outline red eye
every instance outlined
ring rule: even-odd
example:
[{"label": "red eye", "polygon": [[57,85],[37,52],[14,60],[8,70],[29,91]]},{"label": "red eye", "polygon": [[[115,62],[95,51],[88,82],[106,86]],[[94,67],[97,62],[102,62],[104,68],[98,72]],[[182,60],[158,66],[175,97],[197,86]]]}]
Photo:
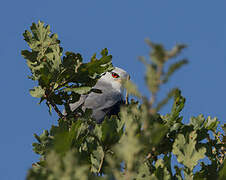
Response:
[{"label": "red eye", "polygon": [[114,78],[118,78],[120,76],[116,73],[112,72],[112,77]]}]

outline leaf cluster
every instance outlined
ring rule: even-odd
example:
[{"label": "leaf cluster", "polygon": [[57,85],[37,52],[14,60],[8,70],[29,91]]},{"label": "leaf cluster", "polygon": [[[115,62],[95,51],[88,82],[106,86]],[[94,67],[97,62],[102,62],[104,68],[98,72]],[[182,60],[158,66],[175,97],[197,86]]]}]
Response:
[{"label": "leaf cluster", "polygon": [[[225,125],[221,128],[225,131],[220,130],[219,119],[201,115],[192,117],[187,124],[181,114],[185,104],[185,99],[177,88],[171,90],[162,100],[158,101],[157,96],[161,85],[166,83],[174,72],[188,61],[183,59],[166,67],[167,63],[180,54],[185,45],[176,45],[172,50],[168,51],[160,44],[156,44],[148,40],[147,44],[151,47],[150,62],[144,58],[140,60],[145,64],[146,70],[145,80],[151,95],[149,99],[141,94],[135,84],[128,80],[123,82],[128,94],[136,96],[139,101],[131,100],[122,106],[118,116],[106,117],[102,124],[97,124],[91,117],[92,110],[87,109],[84,113],[78,108],[80,116],[76,116],[76,112],[70,112],[69,104],[78,101],[80,96],[95,91],[92,87],[103,73],[112,70],[111,57],[105,48],[101,53],[101,58],[97,59],[95,54],[88,63],[84,63],[80,54],[66,51],[65,56],[56,35],[50,35],[50,29],[41,22],[31,25],[31,32],[25,30],[24,37],[31,49],[22,51],[32,74],[31,79],[37,81],[39,85],[30,91],[31,95],[46,101],[49,108],[53,107],[59,116],[57,125],[52,126],[50,130],[46,130],[40,135],[34,134],[37,142],[33,143],[33,151],[40,155],[40,161],[34,164],[27,174],[27,179],[95,179],[134,179],[138,180],[147,179],[157,180],[162,179],[225,179],[226,173],[225,157],[226,131]],[[173,105],[168,114],[163,115],[159,114],[160,109],[173,97]],[[56,106],[64,105],[67,115],[63,115]],[[172,163],[174,158],[178,159],[176,163]],[[198,166],[200,170],[195,170]]]},{"label": "leaf cluster", "polygon": [[[84,63],[82,56],[78,53],[68,52],[67,51],[63,57],[63,49],[60,45],[60,41],[57,34],[51,34],[49,25],[44,26],[44,23],[39,21],[37,24],[33,23],[31,27],[30,26],[31,31],[26,30],[23,34],[25,40],[29,46],[31,50],[22,50],[21,53],[23,57],[27,60],[27,64],[30,69],[32,74],[29,78],[37,82],[39,85],[30,90],[31,97],[32,96],[40,99],[40,103],[45,100],[50,112],[53,107],[61,118],[63,116],[58,109],[56,105],[64,105],[66,110],[69,111],[69,103],[76,102],[82,94],[86,94],[92,91],[92,88],[95,84],[98,78],[104,73],[113,69],[112,62],[111,63],[112,56],[108,54],[108,50],[103,48],[100,59],[96,58],[95,54],[88,63]],[[68,111],[67,114],[71,114]]]}]

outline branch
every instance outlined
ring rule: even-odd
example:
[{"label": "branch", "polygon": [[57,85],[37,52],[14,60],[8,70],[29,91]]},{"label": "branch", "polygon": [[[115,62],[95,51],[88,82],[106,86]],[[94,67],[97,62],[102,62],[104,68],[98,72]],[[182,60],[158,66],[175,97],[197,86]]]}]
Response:
[{"label": "branch", "polygon": [[52,106],[60,118],[64,118],[65,117],[61,112],[56,105],[55,103],[54,105],[54,103],[47,99],[47,104]]},{"label": "branch", "polygon": [[[149,102],[149,106],[150,110],[148,111],[152,114],[155,114],[155,110],[153,107],[152,109],[154,102],[155,104],[157,93],[152,93],[152,95]],[[158,88],[159,90],[159,86],[161,85],[161,77],[163,70],[163,64],[159,64],[157,68],[157,72],[158,84]]]},{"label": "branch", "polygon": [[[125,104],[128,105],[129,101],[129,95],[127,89],[126,92],[126,100]],[[130,76],[129,77],[128,75],[127,80],[130,80]]]},{"label": "branch", "polygon": [[104,156],[101,160],[98,170],[98,173],[100,173],[104,160]]},{"label": "branch", "polygon": [[52,106],[53,107],[55,111],[58,115],[60,118],[64,118],[65,117],[58,108],[55,103],[54,104],[50,98],[49,99],[50,90],[46,90],[45,93],[45,99],[47,100],[47,104]]}]

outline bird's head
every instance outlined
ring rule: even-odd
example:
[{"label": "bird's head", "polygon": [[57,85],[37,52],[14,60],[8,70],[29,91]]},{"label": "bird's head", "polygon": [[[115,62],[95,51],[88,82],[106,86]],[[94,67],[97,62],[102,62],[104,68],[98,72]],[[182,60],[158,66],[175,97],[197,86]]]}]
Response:
[{"label": "bird's head", "polygon": [[106,83],[110,83],[115,90],[118,91],[122,92],[122,81],[123,79],[127,79],[129,78],[129,74],[124,70],[120,68],[116,67],[112,70],[113,71],[108,72],[101,77],[100,80],[106,82]]}]

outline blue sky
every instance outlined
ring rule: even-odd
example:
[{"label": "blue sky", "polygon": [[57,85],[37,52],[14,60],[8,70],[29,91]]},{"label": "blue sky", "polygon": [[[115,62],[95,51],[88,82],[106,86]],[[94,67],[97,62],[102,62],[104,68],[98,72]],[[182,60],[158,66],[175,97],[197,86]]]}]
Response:
[{"label": "blue sky", "polygon": [[[132,80],[136,83],[143,94],[148,94],[143,78],[145,69],[138,60],[138,56],[148,55],[149,49],[143,40],[148,37],[155,42],[163,43],[167,48],[171,48],[177,43],[184,43],[189,46],[179,57],[189,59],[190,64],[178,71],[171,79],[168,85],[162,87],[161,94],[176,86],[180,88],[187,100],[183,114],[187,122],[190,116],[195,116],[202,113],[207,117],[207,115],[216,116],[220,119],[221,123],[225,122],[226,112],[226,85],[225,81],[226,73],[226,30],[225,11],[226,5],[225,1],[192,0],[188,1],[165,1],[145,0],[141,1],[129,0],[116,0],[112,1],[100,0],[80,0],[56,1],[44,0],[34,1],[22,0],[18,1],[2,0],[0,7],[0,18],[1,22],[0,35],[0,56],[2,68],[0,72],[1,84],[0,92],[1,102],[1,117],[0,136],[1,144],[0,153],[1,161],[0,165],[1,179],[24,179],[28,168],[39,158],[33,153],[31,144],[34,142],[33,133],[40,133],[45,129],[49,129],[53,123],[56,123],[56,115],[50,117],[45,105],[37,105],[38,99],[32,98],[27,91],[35,84],[26,78],[30,73],[25,61],[20,54],[20,50],[28,48],[21,34],[34,22],[41,20],[51,25],[51,30],[58,34],[65,51],[80,52],[87,61],[95,53],[106,47],[113,56],[113,64],[125,69],[130,73]],[[169,106],[162,110],[168,112]]]}]

